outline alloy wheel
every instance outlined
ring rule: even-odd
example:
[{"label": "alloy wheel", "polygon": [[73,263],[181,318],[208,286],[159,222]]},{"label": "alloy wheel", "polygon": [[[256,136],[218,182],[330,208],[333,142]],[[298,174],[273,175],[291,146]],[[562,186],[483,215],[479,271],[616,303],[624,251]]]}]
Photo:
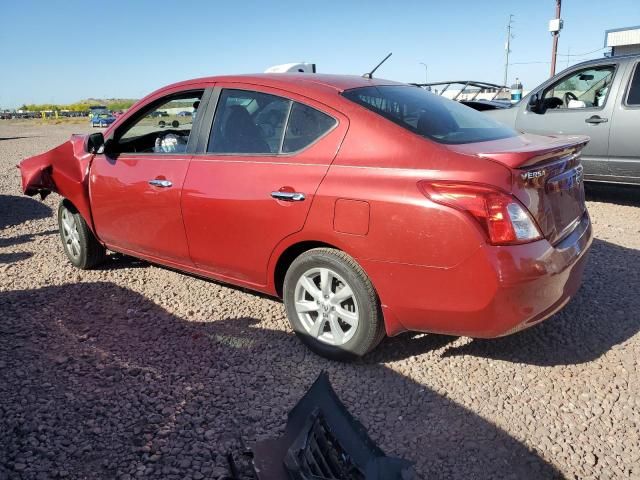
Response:
[{"label": "alloy wheel", "polygon": [[65,248],[70,256],[74,259],[78,259],[81,253],[80,238],[77,223],[73,215],[65,208],[62,213],[62,235]]},{"label": "alloy wheel", "polygon": [[337,272],[325,267],[308,269],[298,280],[295,289],[295,307],[299,320],[309,335],[327,344],[337,346],[345,344],[352,338],[356,331],[359,323],[359,313],[358,304],[351,286]]}]

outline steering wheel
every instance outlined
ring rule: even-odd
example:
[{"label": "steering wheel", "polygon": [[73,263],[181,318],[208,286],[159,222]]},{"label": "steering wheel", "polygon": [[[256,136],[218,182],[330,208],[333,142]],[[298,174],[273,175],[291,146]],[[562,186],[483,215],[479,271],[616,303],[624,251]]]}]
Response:
[{"label": "steering wheel", "polygon": [[568,106],[570,100],[574,100],[578,101],[578,97],[572,92],[571,91],[567,91],[564,95],[564,101],[565,107],[569,107]]},{"label": "steering wheel", "polygon": [[187,138],[171,131],[167,131],[159,134],[155,141],[154,152],[159,153],[180,153],[186,151]]}]

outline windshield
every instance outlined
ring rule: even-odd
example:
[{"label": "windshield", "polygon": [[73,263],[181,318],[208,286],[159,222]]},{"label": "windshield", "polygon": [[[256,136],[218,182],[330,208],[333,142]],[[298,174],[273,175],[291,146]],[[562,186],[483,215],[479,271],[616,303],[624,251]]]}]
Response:
[{"label": "windshield", "polygon": [[380,115],[412,132],[440,143],[449,144],[462,144],[488,141],[518,136],[517,132],[468,107],[456,102],[433,94],[417,87],[407,86],[373,86],[347,90],[342,93],[344,97]]}]

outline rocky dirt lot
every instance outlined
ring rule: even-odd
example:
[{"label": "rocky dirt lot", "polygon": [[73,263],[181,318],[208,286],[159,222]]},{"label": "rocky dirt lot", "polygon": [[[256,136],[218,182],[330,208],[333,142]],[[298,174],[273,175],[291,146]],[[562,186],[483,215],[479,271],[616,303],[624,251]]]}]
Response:
[{"label": "rocky dirt lot", "polygon": [[0,121],[0,478],[165,478],[188,479],[219,478],[227,474],[225,453],[239,449],[239,437],[248,442],[278,435],[283,429],[287,413],[324,369],[347,407],[364,423],[373,439],[388,453],[413,460],[421,477],[463,479],[640,478],[640,190],[599,189],[591,193],[589,205],[596,234],[582,290],[566,309],[540,326],[507,338],[485,341],[430,335],[405,335],[384,342],[373,354],[353,364],[334,363],[313,355],[292,336],[280,302],[126,258],[114,257],[98,271],[75,271],[65,259],[58,236],[55,212],[59,199],[52,195],[43,202],[20,195],[17,161],[57,145],[83,126],[16,126]]}]

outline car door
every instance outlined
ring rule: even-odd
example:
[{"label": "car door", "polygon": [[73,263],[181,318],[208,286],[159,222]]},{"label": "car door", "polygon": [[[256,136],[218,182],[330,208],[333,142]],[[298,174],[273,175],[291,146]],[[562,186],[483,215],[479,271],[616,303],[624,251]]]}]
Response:
[{"label": "car door", "polygon": [[582,153],[582,159],[586,175],[593,178],[610,174],[608,162],[609,135],[615,95],[613,88],[618,65],[615,61],[602,64],[592,65],[573,70],[530,95],[529,100],[536,95],[538,99],[536,106],[523,101],[516,119],[515,129],[525,132],[546,135],[553,134],[576,134],[587,135],[592,139]]},{"label": "car door", "polygon": [[626,76],[627,80],[615,104],[615,112],[612,120],[609,147],[609,158],[611,174],[616,181],[640,184],[640,69],[640,61],[630,61],[627,66],[628,71]]},{"label": "car door", "polygon": [[215,89],[217,105],[208,135],[192,158],[183,189],[182,206],[192,262],[199,268],[240,283],[259,286],[266,285],[266,273],[269,257],[279,242],[302,228],[316,191],[338,150],[347,128],[347,118],[328,107],[309,99],[271,88],[230,83]]},{"label": "car door", "polygon": [[195,111],[203,97],[204,89],[174,90],[152,99],[131,115],[106,138],[104,153],[95,156],[91,166],[90,187],[92,214],[97,234],[111,249],[175,264],[191,264],[180,205],[181,189],[187,172],[195,135],[191,136],[193,115],[186,118],[177,116],[178,111]]}]

